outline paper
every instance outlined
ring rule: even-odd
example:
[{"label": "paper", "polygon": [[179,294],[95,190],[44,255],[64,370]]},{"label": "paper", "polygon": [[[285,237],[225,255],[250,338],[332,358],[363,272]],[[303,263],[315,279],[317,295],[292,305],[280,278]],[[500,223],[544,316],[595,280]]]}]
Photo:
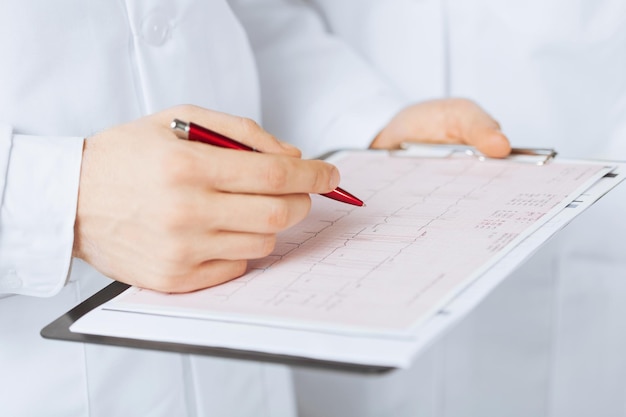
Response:
[{"label": "paper", "polygon": [[104,306],[109,311],[146,313],[165,316],[313,331],[361,337],[413,338],[417,327],[432,316],[500,259],[588,188],[612,168],[599,164],[571,163],[553,163],[543,166],[495,160],[478,161],[472,158],[436,159],[390,156],[385,152],[354,152],[340,155],[334,161],[342,171],[342,186],[365,201],[366,207],[353,207],[314,195],[312,212],[304,222],[280,235],[275,252],[265,259],[250,262],[250,271],[243,277],[217,287],[189,294],[169,295],[138,289],[129,290]]}]

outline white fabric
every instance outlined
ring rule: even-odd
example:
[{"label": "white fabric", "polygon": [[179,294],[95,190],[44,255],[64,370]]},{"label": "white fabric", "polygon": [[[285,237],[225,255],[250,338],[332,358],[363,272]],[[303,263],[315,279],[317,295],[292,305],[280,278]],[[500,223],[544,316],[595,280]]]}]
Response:
[{"label": "white fabric", "polygon": [[2,3],[0,48],[4,63],[0,68],[0,118],[6,127],[2,131],[0,162],[6,163],[1,223],[3,276],[11,278],[3,290],[15,293],[45,295],[60,291],[55,297],[41,298],[13,295],[0,301],[0,416],[122,416],[133,415],[158,416],[245,416],[253,414],[265,416],[289,416],[295,414],[288,373],[284,367],[247,362],[235,363],[171,354],[43,340],[38,334],[41,328],[109,281],[82,262],[75,261],[68,276],[82,139],[106,127],[176,104],[191,103],[256,118],[259,113],[258,88],[253,59],[244,32],[225,2],[84,2],[68,0],[63,2],[15,1]]},{"label": "white fabric", "polygon": [[[75,260],[68,272],[82,139],[103,129],[176,104],[190,103],[260,120],[260,90],[254,58],[246,33],[226,1],[167,0],[86,2],[77,0],[42,1],[5,0],[0,17],[0,163],[2,199],[0,274],[20,277],[1,288],[9,296],[0,298],[0,416],[249,416],[291,416],[296,414],[289,370],[282,366],[44,340],[38,336],[41,328],[110,281],[84,263]],[[343,54],[341,45],[326,37],[320,24],[303,27],[289,24],[289,19],[310,23],[306,9],[293,8],[294,2],[271,0],[256,3],[234,2],[257,48],[268,46],[277,62],[264,65],[264,74],[271,69],[293,105],[288,115],[295,126],[302,126],[310,138],[322,137],[323,132],[331,131],[337,111],[353,112],[360,108],[373,114],[369,130],[377,131],[401,104],[368,72],[359,73],[360,59],[352,53],[328,73],[314,63],[322,59],[331,64]],[[298,54],[303,43],[310,61],[300,61],[301,55],[289,60],[281,51]],[[23,245],[38,243],[37,255],[13,245],[18,241]],[[360,146],[370,142],[374,131],[354,142]],[[279,29],[282,36],[274,37],[258,27]],[[379,107],[364,104],[372,97],[382,97]],[[275,87],[263,76],[264,93]],[[50,295],[57,292],[53,298],[31,297],[17,294]],[[42,237],[41,230],[56,236]]]},{"label": "white fabric", "polygon": [[[461,324],[416,361],[413,370],[380,377],[357,377],[305,370],[295,372],[300,411],[306,416],[521,416],[623,416],[626,385],[626,327],[626,267],[622,239],[626,231],[626,187],[624,183],[565,230],[560,239],[541,251],[530,263],[495,292]],[[324,17],[329,29],[350,43],[380,74],[413,101],[445,96],[460,96],[474,99],[496,117],[515,146],[555,147],[563,157],[600,157],[626,161],[626,2],[619,0],[532,0],[523,2],[496,0],[308,0]]]},{"label": "white fabric", "polygon": [[[64,284],[71,259],[74,219],[76,210],[78,182],[76,174],[80,168],[83,138],[44,138],[13,135],[10,163],[6,175],[6,185],[0,209],[0,222],[2,229],[0,236],[0,292],[37,296],[48,296],[56,294]],[[32,155],[41,155],[34,168]]]},{"label": "white fabric", "polygon": [[[326,34],[326,30],[318,15],[302,1],[238,0],[231,3],[247,29],[257,62],[261,79],[264,127],[279,137],[296,145],[302,150],[305,157],[314,157],[324,152],[341,148],[366,148],[377,134],[408,101],[385,82],[361,58],[342,43]],[[268,14],[271,14],[273,25],[264,24]],[[290,66],[288,72],[281,69],[286,65]]]}]

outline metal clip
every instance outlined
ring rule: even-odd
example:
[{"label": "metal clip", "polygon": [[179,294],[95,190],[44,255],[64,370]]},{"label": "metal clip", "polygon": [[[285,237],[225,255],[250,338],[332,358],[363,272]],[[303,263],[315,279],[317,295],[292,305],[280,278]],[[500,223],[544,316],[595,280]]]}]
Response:
[{"label": "metal clip", "polygon": [[[406,142],[401,144],[401,149],[407,152],[407,156],[413,156],[443,158],[450,157],[456,154],[461,154],[473,157],[483,161],[489,158],[477,150],[473,146],[453,144],[427,144]],[[556,157],[557,153],[554,149],[548,148],[512,148],[510,155],[506,158],[521,162],[531,162],[538,165],[544,165]]]}]

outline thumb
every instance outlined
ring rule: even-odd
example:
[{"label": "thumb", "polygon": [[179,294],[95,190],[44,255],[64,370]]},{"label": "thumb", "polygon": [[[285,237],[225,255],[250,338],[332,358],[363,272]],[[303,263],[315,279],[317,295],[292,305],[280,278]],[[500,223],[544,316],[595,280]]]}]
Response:
[{"label": "thumb", "polygon": [[497,158],[503,158],[509,155],[511,151],[511,147],[508,138],[497,128],[486,126],[476,126],[470,131],[465,139],[466,143],[475,147],[480,152],[488,157]]},{"label": "thumb", "polygon": [[449,130],[449,135],[461,142],[475,147],[480,152],[489,157],[502,158],[509,155],[511,148],[508,138],[502,133],[499,123],[477,104],[469,100],[463,99],[452,99],[447,102],[448,105],[446,110],[448,114],[447,120],[456,120],[456,123],[451,123],[457,127]]}]

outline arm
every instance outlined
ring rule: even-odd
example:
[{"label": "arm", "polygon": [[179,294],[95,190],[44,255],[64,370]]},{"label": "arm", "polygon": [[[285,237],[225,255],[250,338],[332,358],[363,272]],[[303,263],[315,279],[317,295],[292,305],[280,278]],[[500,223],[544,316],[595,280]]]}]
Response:
[{"label": "arm", "polygon": [[[73,255],[84,260],[109,277],[126,283],[168,292],[186,292],[219,284],[241,275],[246,271],[246,260],[265,256],[273,250],[277,233],[303,219],[310,208],[309,193],[326,193],[338,186],[339,176],[336,168],[326,162],[301,160],[298,149],[278,141],[250,120],[190,106],[180,106],[102,132],[85,140],[81,138],[42,138],[11,135],[9,128],[2,130],[0,161],[8,167],[4,189],[0,243],[1,293],[51,296],[64,285]],[[243,152],[178,139],[169,126],[174,117],[194,121],[256,148],[265,153]]]}]

